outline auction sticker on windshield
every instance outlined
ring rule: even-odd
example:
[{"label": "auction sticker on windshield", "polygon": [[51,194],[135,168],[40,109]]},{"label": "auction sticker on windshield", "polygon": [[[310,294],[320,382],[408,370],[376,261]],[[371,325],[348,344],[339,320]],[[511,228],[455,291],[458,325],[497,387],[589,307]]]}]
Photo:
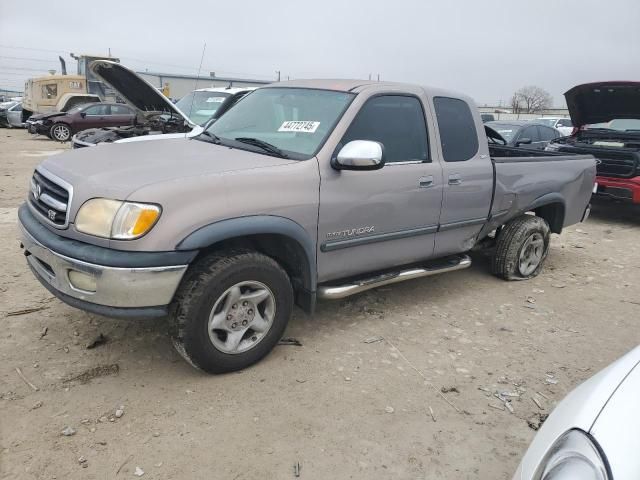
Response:
[{"label": "auction sticker on windshield", "polygon": [[313,121],[285,121],[278,130],[278,132],[296,132],[311,133],[315,133],[321,122]]},{"label": "auction sticker on windshield", "polygon": [[222,103],[225,99],[225,97],[210,97],[205,101],[208,103]]}]

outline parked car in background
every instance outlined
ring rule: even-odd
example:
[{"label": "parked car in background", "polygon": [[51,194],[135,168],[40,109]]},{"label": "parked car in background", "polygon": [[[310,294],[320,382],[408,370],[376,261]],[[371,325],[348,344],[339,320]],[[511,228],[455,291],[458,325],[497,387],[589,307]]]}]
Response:
[{"label": "parked car in background", "polygon": [[9,127],[7,128],[18,127],[20,128],[25,126],[22,120],[22,104],[17,101],[11,101],[9,102],[0,103],[0,126]]},{"label": "parked car in background", "polygon": [[93,146],[103,143],[125,142],[145,140],[156,140],[196,135],[200,134],[205,123],[220,116],[246,94],[256,88],[251,87],[235,88],[210,88],[197,90],[187,95],[175,104],[162,94],[158,89],[129,69],[121,65],[106,61],[95,61],[91,67],[95,74],[118,93],[136,113],[136,119],[133,125],[113,128],[96,128],[83,131],[73,136],[73,148]]},{"label": "parked car in background", "polygon": [[136,115],[135,111],[127,105],[118,103],[90,103],[76,106],[66,112],[59,112],[46,114],[32,115],[26,123],[30,133],[48,135],[51,139],[63,142],[70,140],[72,135],[77,132],[90,128],[116,126],[133,125]]},{"label": "parked car in background", "polygon": [[640,456],[637,452],[640,441],[640,413],[637,408],[640,395],[640,346],[636,348],[576,388],[559,403],[541,427],[523,458],[513,480],[634,480],[640,479]]},{"label": "parked car in background", "polygon": [[484,123],[488,122],[495,121],[495,117],[493,114],[483,113],[481,115],[482,122]]},{"label": "parked car in background", "polygon": [[209,372],[235,371],[257,362],[279,342],[295,304],[312,313],[317,298],[338,299],[390,283],[467,268],[472,262],[467,252],[479,243],[492,247],[492,272],[504,280],[525,280],[540,274],[549,250],[551,235],[586,218],[595,176],[595,159],[589,155],[562,155],[489,144],[478,110],[469,97],[441,89],[363,80],[300,80],[261,87],[244,98],[196,137],[95,147],[48,157],[34,172],[26,204],[20,206],[19,215],[25,258],[35,275],[48,290],[70,305],[106,316],[129,318],[169,316],[175,348],[193,365]]},{"label": "parked car in background", "polygon": [[557,130],[549,126],[528,121],[506,120],[502,121],[486,122],[486,125],[490,127],[500,134],[506,141],[508,146],[524,148],[524,149],[543,150],[551,140],[561,137],[563,135]]},{"label": "parked car in background", "polygon": [[558,117],[542,117],[534,120],[535,123],[546,125],[553,128],[557,129],[563,136],[569,136],[573,131],[573,124],[570,118]]},{"label": "parked car in background", "polygon": [[571,117],[576,130],[571,136],[554,140],[546,148],[550,151],[588,153],[599,159],[596,194],[616,199],[640,204],[640,82],[601,82],[579,85],[566,92],[565,96]]}]

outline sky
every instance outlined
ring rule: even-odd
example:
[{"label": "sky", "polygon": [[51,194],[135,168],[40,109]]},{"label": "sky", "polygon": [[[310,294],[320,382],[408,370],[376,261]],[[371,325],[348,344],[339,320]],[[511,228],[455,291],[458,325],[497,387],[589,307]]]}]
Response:
[{"label": "sky", "polygon": [[478,104],[507,104],[514,91],[525,85],[538,85],[553,95],[555,106],[564,106],[563,93],[576,84],[605,80],[640,80],[640,0],[348,0],[296,1],[274,0],[211,1],[119,0],[101,2],[66,0],[57,8],[48,0],[0,0],[0,88],[22,89],[25,79],[60,67],[56,56],[63,55],[71,72],[76,68],[68,53],[111,53],[136,71],[197,74],[202,59],[201,73],[274,80],[280,70],[282,78],[375,78],[448,88],[471,95]]}]

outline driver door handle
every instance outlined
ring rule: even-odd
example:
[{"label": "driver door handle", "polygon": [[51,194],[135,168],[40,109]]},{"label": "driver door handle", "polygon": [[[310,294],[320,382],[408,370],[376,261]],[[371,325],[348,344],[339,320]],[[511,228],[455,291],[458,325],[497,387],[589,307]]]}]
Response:
[{"label": "driver door handle", "polygon": [[428,176],[424,176],[420,177],[419,182],[419,187],[422,188],[428,188],[434,185],[434,181],[433,177],[434,176],[430,175]]},{"label": "driver door handle", "polygon": [[448,176],[448,184],[451,185],[461,185],[462,183],[462,178],[460,174],[452,174]]}]

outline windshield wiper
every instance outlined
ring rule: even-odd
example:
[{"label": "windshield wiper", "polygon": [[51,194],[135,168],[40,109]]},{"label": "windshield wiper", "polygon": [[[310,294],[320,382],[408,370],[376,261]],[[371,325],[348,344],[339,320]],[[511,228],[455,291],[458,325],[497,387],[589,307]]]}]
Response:
[{"label": "windshield wiper", "polygon": [[259,139],[251,137],[236,137],[235,140],[239,142],[244,143],[258,147],[262,149],[267,152],[282,158],[288,158],[288,155],[286,154],[280,149],[274,145]]},{"label": "windshield wiper", "polygon": [[201,136],[205,136],[209,138],[211,140],[206,140],[214,144],[219,145],[221,142],[220,138],[216,135],[212,133],[207,130],[204,130],[201,134],[195,137],[196,138],[197,138]]}]

